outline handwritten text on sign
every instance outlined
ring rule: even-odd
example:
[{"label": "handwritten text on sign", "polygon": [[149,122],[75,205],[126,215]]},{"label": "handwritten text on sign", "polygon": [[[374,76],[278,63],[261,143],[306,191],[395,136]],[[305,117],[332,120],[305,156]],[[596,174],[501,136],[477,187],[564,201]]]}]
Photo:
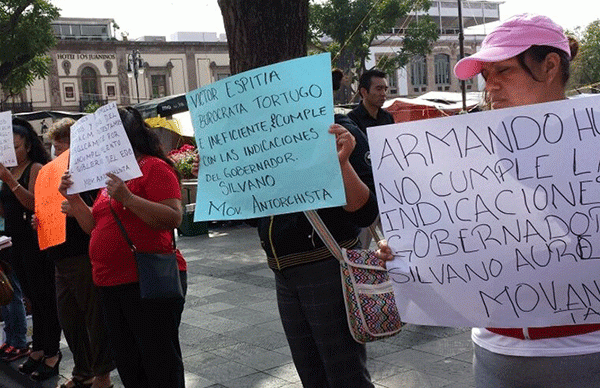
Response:
[{"label": "handwritten text on sign", "polygon": [[455,326],[529,327],[600,322],[600,152],[600,97],[590,97],[551,103],[372,128],[368,132],[378,200],[383,229],[396,258],[388,265],[403,320],[421,324]]},{"label": "handwritten text on sign", "polygon": [[17,166],[16,154],[15,154],[13,133],[12,128],[12,119],[10,110],[5,112],[0,112],[0,162],[6,167],[10,167]]},{"label": "handwritten text on sign", "polygon": [[101,107],[93,114],[82,117],[71,127],[70,146],[70,168],[73,184],[69,189],[67,193],[72,194],[105,187],[107,178],[106,173],[111,172],[125,181],[138,177],[142,175],[138,165],[132,148],[124,128],[115,103],[111,103]]},{"label": "handwritten text on sign", "polygon": [[346,203],[339,165],[335,151],[334,136],[328,134],[328,128],[333,122],[333,103],[329,53],[279,63],[239,74],[186,94],[201,159],[198,184],[195,220],[244,219],[341,205]]}]

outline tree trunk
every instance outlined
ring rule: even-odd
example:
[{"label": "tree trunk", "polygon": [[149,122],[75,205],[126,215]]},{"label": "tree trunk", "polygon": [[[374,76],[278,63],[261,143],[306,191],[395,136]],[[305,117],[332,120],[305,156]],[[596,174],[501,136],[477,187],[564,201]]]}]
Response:
[{"label": "tree trunk", "polygon": [[231,73],[235,74],[255,68],[307,55],[308,18],[309,0],[218,0],[224,22],[229,48],[230,65]]}]

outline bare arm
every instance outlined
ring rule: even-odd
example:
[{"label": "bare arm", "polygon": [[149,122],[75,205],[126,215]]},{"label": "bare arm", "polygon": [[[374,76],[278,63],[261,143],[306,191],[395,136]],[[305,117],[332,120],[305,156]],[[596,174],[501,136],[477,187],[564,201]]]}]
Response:
[{"label": "bare arm", "polygon": [[167,199],[160,202],[154,202],[133,194],[122,180],[113,174],[108,173],[107,187],[107,191],[109,195],[131,211],[144,222],[154,229],[173,229],[177,227],[181,224],[183,211],[181,201],[175,198]]},{"label": "bare arm", "polygon": [[37,176],[42,166],[40,163],[34,163],[31,168],[29,181],[26,187],[22,186],[8,170],[4,165],[0,164],[0,179],[7,184],[21,204],[27,209],[33,211],[35,206],[34,195],[34,189]]}]

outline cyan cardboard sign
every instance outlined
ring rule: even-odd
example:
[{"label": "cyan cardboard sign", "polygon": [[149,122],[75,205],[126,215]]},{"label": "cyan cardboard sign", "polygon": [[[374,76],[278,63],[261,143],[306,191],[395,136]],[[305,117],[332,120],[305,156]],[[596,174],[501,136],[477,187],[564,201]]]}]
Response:
[{"label": "cyan cardboard sign", "polygon": [[196,137],[200,159],[195,217],[195,221],[245,219],[336,206],[345,205],[345,196],[334,136],[327,132],[333,121],[333,103],[330,54],[322,54],[283,62],[238,74],[190,92],[186,96]]}]

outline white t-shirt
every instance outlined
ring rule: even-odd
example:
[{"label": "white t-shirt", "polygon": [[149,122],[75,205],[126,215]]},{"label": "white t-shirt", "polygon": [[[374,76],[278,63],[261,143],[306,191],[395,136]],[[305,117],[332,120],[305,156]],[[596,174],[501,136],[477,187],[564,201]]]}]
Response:
[{"label": "white t-shirt", "polygon": [[473,328],[471,335],[474,343],[483,348],[494,353],[515,356],[534,356],[551,357],[581,355],[600,352],[600,331],[596,331],[579,335],[565,337],[530,340],[524,340],[498,334],[492,332],[484,328]]}]

